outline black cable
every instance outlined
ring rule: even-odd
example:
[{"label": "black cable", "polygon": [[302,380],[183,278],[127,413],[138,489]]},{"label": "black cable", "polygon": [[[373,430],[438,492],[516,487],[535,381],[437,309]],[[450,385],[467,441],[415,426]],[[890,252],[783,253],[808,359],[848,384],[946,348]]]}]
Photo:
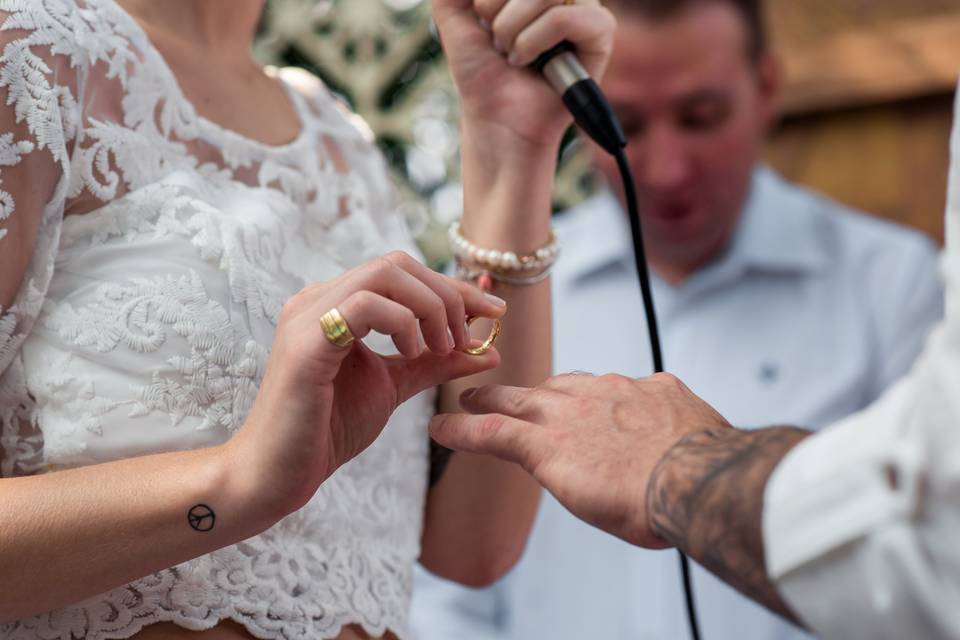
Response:
[{"label": "black cable", "polygon": [[[656,314],[650,283],[649,269],[647,264],[633,176],[623,148],[618,148],[614,154],[621,174],[628,215],[630,222],[636,268],[638,276],[646,319],[654,371],[658,373],[664,371],[663,360]],[[693,640],[700,640],[700,632],[693,591],[688,557],[678,550],[689,625]]]}]

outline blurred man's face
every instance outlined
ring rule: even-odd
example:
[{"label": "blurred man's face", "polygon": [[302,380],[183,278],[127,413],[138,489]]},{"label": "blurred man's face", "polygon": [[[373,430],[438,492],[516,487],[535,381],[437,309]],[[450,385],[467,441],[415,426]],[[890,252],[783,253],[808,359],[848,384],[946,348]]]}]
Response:
[{"label": "blurred man's face", "polygon": [[[705,2],[665,20],[651,21],[635,16],[620,16],[613,58],[602,85],[622,123],[629,141],[627,152],[636,181],[648,252],[656,270],[669,279],[677,281],[723,253],[734,231],[748,193],[751,174],[758,159],[762,139],[773,118],[776,89],[776,66],[772,58],[754,62],[747,55],[748,36],[746,24],[735,9],[722,3]],[[616,191],[621,192],[620,179],[614,161],[595,148],[596,163]]]}]

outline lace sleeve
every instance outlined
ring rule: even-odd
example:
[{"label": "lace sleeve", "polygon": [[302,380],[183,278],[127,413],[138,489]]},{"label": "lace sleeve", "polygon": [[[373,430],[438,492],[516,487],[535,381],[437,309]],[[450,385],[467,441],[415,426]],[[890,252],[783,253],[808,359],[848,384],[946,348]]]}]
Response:
[{"label": "lace sleeve", "polygon": [[72,10],[67,3],[59,3],[59,16],[42,0],[0,0],[0,475],[5,477],[35,472],[41,463],[41,443],[38,431],[32,423],[29,396],[26,391],[20,348],[42,307],[53,266],[70,178],[70,154],[78,125],[79,56],[71,54],[75,42],[68,29]]}]

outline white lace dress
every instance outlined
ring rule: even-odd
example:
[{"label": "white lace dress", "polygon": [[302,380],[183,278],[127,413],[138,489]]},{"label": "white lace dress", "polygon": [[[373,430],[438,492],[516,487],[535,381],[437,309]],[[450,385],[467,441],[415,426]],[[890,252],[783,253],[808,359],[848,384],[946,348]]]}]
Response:
[{"label": "white lace dress", "polygon": [[[390,249],[414,250],[392,203],[392,191],[380,156],[320,83],[304,72],[277,72],[300,116],[302,130],[294,141],[282,146],[265,146],[200,118],[184,97],[167,65],[136,23],[112,0],[0,0],[0,255],[36,232],[29,265],[11,304],[0,310],[0,469],[4,477],[222,443],[243,423],[260,383],[281,305],[306,283],[325,280]],[[0,639],[128,638],[150,622],[172,621],[189,629],[204,629],[231,617],[259,638],[332,638],[347,624],[360,624],[369,634],[405,634],[412,566],[417,556],[427,475],[427,420],[434,404],[427,393],[402,406],[375,444],[328,480],[309,504],[259,536],[142,579],[79,604],[0,627]]]}]

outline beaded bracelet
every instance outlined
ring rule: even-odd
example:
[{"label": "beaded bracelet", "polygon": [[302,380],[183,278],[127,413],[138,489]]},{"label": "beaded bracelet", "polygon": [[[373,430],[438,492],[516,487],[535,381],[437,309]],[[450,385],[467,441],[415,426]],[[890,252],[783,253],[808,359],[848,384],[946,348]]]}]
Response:
[{"label": "beaded bracelet", "polygon": [[450,224],[449,236],[454,255],[460,263],[486,270],[502,279],[506,277],[524,279],[533,274],[537,275],[552,268],[560,252],[560,247],[552,231],[548,243],[531,254],[520,256],[511,251],[503,252],[495,250],[484,249],[474,244],[461,235],[459,221]]}]

